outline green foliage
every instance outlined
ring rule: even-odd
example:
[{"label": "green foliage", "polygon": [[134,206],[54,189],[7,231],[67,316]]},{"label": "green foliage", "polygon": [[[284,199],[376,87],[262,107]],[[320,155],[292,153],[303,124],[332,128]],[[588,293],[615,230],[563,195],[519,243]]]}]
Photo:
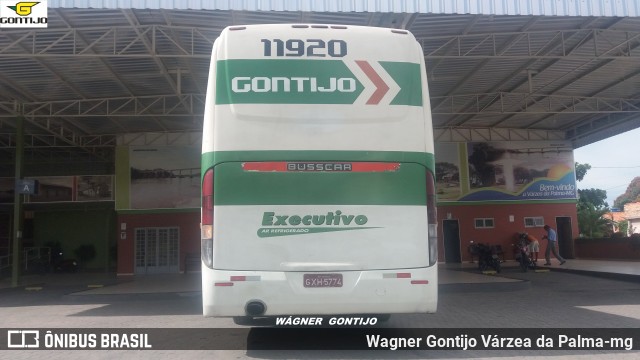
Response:
[{"label": "green foliage", "polygon": [[608,220],[603,217],[609,210],[608,208],[598,208],[592,204],[587,202],[578,202],[578,222],[580,233],[585,235],[590,238],[597,237],[606,237],[610,231]]},{"label": "green foliage", "polygon": [[629,222],[628,220],[625,220],[618,222],[618,231],[626,236],[628,234],[629,226]]},{"label": "green foliage", "polygon": [[614,200],[614,207],[622,209],[624,205],[631,202],[635,202],[640,201],[640,177],[635,177],[631,182],[624,193]]},{"label": "green foliage", "polygon": [[579,200],[578,198],[578,203],[587,203],[591,204],[596,208],[600,209],[601,208],[608,208],[608,204],[606,201],[607,194],[605,190],[591,188],[591,189],[578,190]]},{"label": "green foliage", "polygon": [[581,164],[577,162],[575,164],[575,168],[576,180],[578,181],[582,181],[588,170],[592,168],[590,164]]},{"label": "green foliage", "polygon": [[612,239],[621,239],[626,237],[626,234],[623,233],[618,231],[618,232],[613,233],[611,236]]},{"label": "green foliage", "polygon": [[593,189],[578,190],[579,197],[577,205],[578,225],[581,233],[589,237],[604,237],[609,235],[610,231],[609,221],[602,216],[609,212],[608,204],[606,202],[606,190]]}]

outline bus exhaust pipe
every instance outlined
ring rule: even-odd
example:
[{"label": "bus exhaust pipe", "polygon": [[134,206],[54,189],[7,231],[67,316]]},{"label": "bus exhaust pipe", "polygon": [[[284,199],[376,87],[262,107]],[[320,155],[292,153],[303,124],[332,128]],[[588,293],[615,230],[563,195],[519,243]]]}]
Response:
[{"label": "bus exhaust pipe", "polygon": [[252,300],[247,303],[245,307],[245,311],[248,316],[263,316],[266,311],[266,306],[262,301],[256,300]]}]

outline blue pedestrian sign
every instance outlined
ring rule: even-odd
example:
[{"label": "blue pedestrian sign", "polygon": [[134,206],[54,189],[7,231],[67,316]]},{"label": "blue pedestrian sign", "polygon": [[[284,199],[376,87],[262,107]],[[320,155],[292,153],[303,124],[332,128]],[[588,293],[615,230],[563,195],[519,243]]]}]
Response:
[{"label": "blue pedestrian sign", "polygon": [[33,179],[20,179],[16,181],[16,192],[21,194],[34,195],[38,193],[38,181]]}]

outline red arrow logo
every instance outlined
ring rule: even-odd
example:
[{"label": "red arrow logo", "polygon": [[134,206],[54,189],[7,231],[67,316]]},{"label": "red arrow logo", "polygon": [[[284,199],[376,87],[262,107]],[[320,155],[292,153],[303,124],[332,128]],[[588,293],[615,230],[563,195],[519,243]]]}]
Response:
[{"label": "red arrow logo", "polygon": [[378,104],[389,90],[390,88],[367,61],[356,61],[356,63],[365,74],[373,83],[376,87],[375,91],[367,101],[366,104],[370,105],[374,105]]}]

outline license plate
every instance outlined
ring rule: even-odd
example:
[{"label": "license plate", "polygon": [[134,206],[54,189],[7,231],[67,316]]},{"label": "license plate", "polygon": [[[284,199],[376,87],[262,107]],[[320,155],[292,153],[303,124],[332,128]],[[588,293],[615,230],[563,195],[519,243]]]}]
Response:
[{"label": "license plate", "polygon": [[303,274],[304,287],[309,287],[313,288],[320,287],[343,287],[343,278],[342,274]]}]

